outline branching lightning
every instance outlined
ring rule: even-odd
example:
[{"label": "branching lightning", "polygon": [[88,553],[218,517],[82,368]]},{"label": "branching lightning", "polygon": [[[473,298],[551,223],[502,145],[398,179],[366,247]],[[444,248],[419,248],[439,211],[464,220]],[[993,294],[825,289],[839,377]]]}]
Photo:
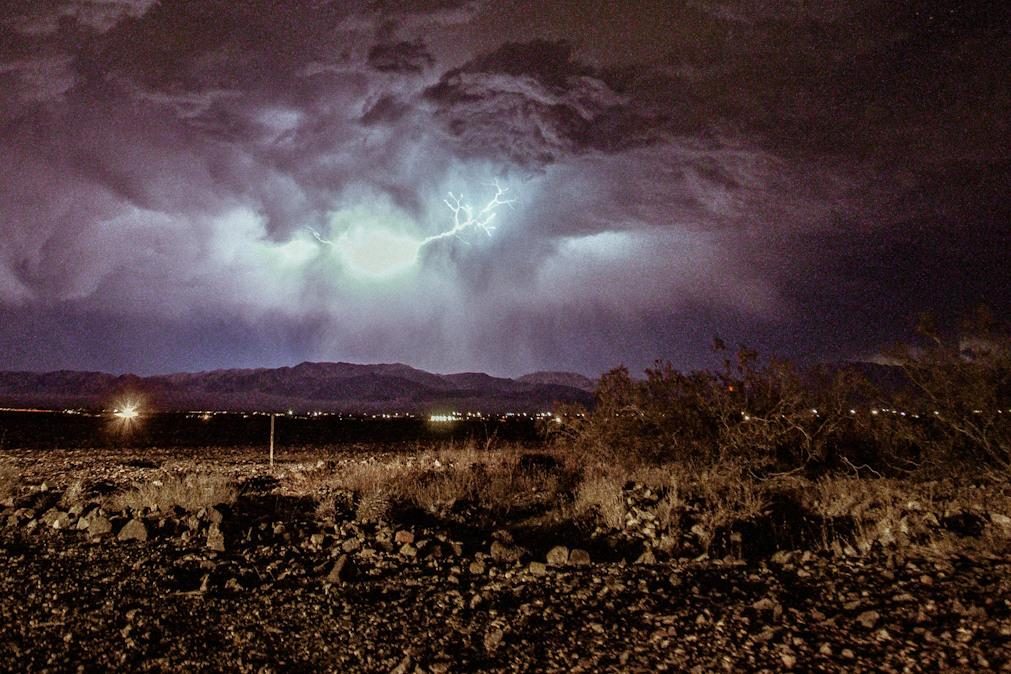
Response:
[{"label": "branching lightning", "polygon": [[454,214],[454,224],[452,228],[441,233],[427,237],[419,244],[423,246],[441,239],[456,236],[468,229],[479,229],[489,236],[495,228],[492,223],[495,217],[497,208],[502,205],[507,205],[511,207],[515,199],[503,199],[509,188],[501,187],[497,180],[492,184],[496,189],[496,194],[475,214],[473,207],[467,203],[463,201],[463,194],[457,195],[450,191],[444,202]]},{"label": "branching lightning", "polygon": [[381,277],[397,273],[414,265],[422,248],[428,245],[446,238],[459,237],[468,230],[478,230],[490,236],[495,229],[494,222],[497,209],[504,205],[511,207],[516,200],[505,198],[509,189],[494,181],[495,193],[479,210],[466,202],[463,195],[450,192],[444,202],[453,214],[453,226],[434,235],[419,239],[406,234],[397,233],[383,228],[373,229],[354,227],[344,232],[335,240],[327,239],[314,229],[308,229],[320,244],[335,248],[349,268],[366,276]]}]

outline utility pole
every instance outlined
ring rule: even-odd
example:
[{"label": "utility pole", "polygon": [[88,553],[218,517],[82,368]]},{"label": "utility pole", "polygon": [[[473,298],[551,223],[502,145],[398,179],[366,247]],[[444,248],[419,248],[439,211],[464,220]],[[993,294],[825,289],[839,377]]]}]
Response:
[{"label": "utility pole", "polygon": [[270,419],[270,427],[269,450],[269,464],[272,469],[274,465],[274,449],[275,427],[276,414],[272,413]]}]

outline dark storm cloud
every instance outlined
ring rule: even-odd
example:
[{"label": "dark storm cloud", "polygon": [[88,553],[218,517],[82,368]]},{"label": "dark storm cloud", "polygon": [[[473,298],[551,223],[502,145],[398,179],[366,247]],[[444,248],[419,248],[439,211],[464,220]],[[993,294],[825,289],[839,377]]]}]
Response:
[{"label": "dark storm cloud", "polygon": [[[594,0],[567,9],[523,1],[337,2],[63,0],[13,3],[0,22],[0,153],[14,170],[0,174],[0,366],[160,370],[288,363],[305,358],[403,361],[440,370],[487,369],[501,374],[562,366],[593,373],[622,360],[638,368],[661,356],[698,366],[712,333],[807,357],[862,356],[889,339],[916,310],[934,307],[950,314],[979,301],[1009,306],[998,251],[1005,250],[1008,121],[1006,9],[986,3],[871,3],[640,2],[642,10]],[[497,178],[518,201],[499,210],[493,237],[465,236],[422,248],[410,275],[381,283],[356,274],[338,250],[315,240],[371,230],[421,240],[452,225],[443,200],[449,190],[480,206]]]},{"label": "dark storm cloud", "polygon": [[369,51],[367,59],[370,66],[381,72],[420,73],[434,64],[434,59],[427,49],[423,42],[417,40],[375,44]]},{"label": "dark storm cloud", "polygon": [[536,40],[526,43],[508,43],[444,74],[438,83],[425,90],[425,98],[436,104],[435,114],[465,153],[506,161],[533,168],[552,163],[571,154],[595,149],[613,152],[651,142],[663,134],[664,116],[660,110],[648,108],[633,96],[620,96],[595,70],[573,58],[573,47],[563,42]]},{"label": "dark storm cloud", "polygon": [[142,16],[158,0],[13,0],[7,5],[5,22],[20,32],[30,35],[47,35],[55,33],[63,26],[78,26],[86,30],[101,33],[108,30],[124,19]]},{"label": "dark storm cloud", "polygon": [[410,106],[391,95],[383,95],[373,104],[368,109],[361,117],[362,124],[366,125],[395,123],[404,117],[410,110]]}]

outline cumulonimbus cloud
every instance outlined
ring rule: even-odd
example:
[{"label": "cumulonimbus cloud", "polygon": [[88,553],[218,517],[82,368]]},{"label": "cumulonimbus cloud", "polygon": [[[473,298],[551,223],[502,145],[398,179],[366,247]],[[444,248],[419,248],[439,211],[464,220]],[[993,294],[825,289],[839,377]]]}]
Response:
[{"label": "cumulonimbus cloud", "polygon": [[[0,112],[4,125],[0,152],[15,169],[0,176],[0,303],[8,318],[52,327],[54,344],[73,340],[72,329],[56,337],[63,313],[93,327],[92,361],[73,363],[47,350],[45,365],[153,368],[134,347],[120,360],[112,329],[134,335],[157,323],[161,335],[199,335],[207,354],[226,354],[225,333],[240,356],[221,365],[250,364],[255,356],[404,361],[436,369],[484,369],[505,373],[564,364],[593,372],[622,359],[634,366],[668,355],[691,361],[706,349],[685,347],[669,326],[733,326],[734,330],[807,335],[803,348],[814,352],[825,333],[809,327],[808,307],[857,303],[888,277],[888,263],[874,256],[921,228],[995,214],[1007,162],[996,151],[1010,115],[996,90],[968,87],[963,95],[986,114],[977,118],[957,98],[966,70],[989,82],[981,50],[958,56],[958,39],[900,11],[859,3],[848,10],[771,15],[747,3],[721,2],[675,8],[704,40],[676,33],[644,63],[590,62],[579,45],[546,36],[502,44],[493,33],[462,43],[482,45],[451,64],[439,59],[487,17],[491,5],[473,2],[292,4],[281,22],[254,3],[86,2],[20,3],[0,27]],[[493,236],[449,237],[423,251],[405,273],[377,279],[357,277],[309,231],[335,238],[356,225],[403,231],[420,240],[444,230],[451,216],[442,201],[450,189],[477,202],[496,179],[512,188],[518,203],[502,212]],[[187,370],[187,350],[164,337],[158,362]],[[896,44],[927,64],[928,81],[904,61],[888,68]],[[947,27],[1004,53],[988,27]],[[884,323],[832,348],[865,348],[890,327]],[[911,96],[919,86],[935,94],[936,106]],[[18,350],[16,366],[34,366],[28,351]],[[0,345],[22,333],[0,327]],[[516,336],[510,343],[489,343],[506,331]],[[811,40],[810,23],[817,22],[821,45]],[[889,79],[889,87],[876,86],[870,74]],[[243,329],[213,329],[223,319]]]}]

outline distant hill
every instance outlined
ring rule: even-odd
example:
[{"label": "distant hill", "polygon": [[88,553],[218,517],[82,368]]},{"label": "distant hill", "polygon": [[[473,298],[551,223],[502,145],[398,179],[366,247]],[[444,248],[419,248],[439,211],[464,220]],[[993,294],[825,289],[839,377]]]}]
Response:
[{"label": "distant hill", "polygon": [[516,381],[532,384],[542,384],[566,386],[583,390],[589,392],[593,392],[596,387],[596,382],[585,376],[577,373],[569,372],[543,371],[529,374],[519,377]]},{"label": "distant hill", "polygon": [[418,412],[459,410],[492,413],[549,411],[555,402],[591,402],[593,382],[581,375],[569,373],[537,373],[516,379],[498,378],[483,373],[433,374],[402,364],[302,363],[296,366],[267,369],[233,369],[143,377],[95,372],[62,371],[41,373],[23,372],[0,372],[0,407],[92,408],[114,407],[124,397],[140,397],[148,408],[160,410],[203,410],[268,411],[275,410],[364,412],[387,411]]}]

